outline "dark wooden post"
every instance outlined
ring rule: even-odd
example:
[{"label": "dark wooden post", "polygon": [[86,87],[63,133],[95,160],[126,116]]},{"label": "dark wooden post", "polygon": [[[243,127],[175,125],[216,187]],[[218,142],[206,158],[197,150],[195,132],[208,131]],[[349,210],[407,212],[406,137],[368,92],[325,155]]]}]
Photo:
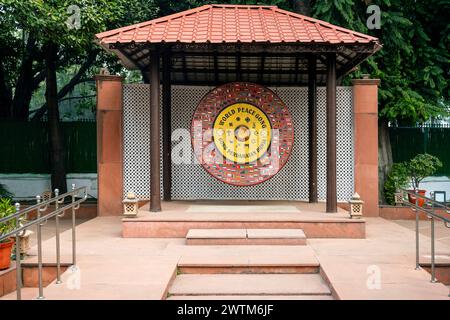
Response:
[{"label": "dark wooden post", "polygon": [[172,185],[171,176],[171,73],[171,62],[170,51],[167,50],[164,54],[162,58],[162,65],[163,69],[162,78],[162,93],[163,113],[162,118],[163,126],[163,200],[171,200],[171,183]]},{"label": "dark wooden post", "polygon": [[151,195],[150,198],[150,211],[154,212],[161,211],[160,180],[160,101],[160,80],[159,67],[160,55],[158,51],[151,52],[150,71],[150,146],[151,183],[150,190]]},{"label": "dark wooden post", "polygon": [[327,107],[327,171],[327,187],[326,210],[329,213],[337,212],[337,198],[336,153],[336,54],[327,54],[327,82],[326,87],[327,97],[326,101]]},{"label": "dark wooden post", "polygon": [[311,55],[308,59],[308,104],[309,138],[309,202],[314,203],[318,202],[317,189],[317,94],[316,71],[316,60],[317,60],[315,55]]}]

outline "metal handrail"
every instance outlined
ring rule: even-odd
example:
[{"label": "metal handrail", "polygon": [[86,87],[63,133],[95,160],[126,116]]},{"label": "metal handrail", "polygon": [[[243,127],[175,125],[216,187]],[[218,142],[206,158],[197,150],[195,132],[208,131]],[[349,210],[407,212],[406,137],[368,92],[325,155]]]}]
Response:
[{"label": "metal handrail", "polygon": [[[57,200],[61,202],[61,200],[64,200],[65,198],[74,194],[76,195],[82,191],[83,191],[83,193],[87,195],[86,187],[79,187],[81,188],[73,189],[71,191],[61,195],[55,195],[55,197],[49,199],[44,201],[41,201],[34,205],[21,210],[12,215],[7,216],[2,218],[0,218],[0,223],[2,223],[17,217],[34,211],[38,209],[41,209],[41,211],[45,211],[49,205],[53,203]],[[40,198],[39,194],[36,198],[36,199],[40,199]],[[58,189],[54,189],[56,190],[54,191],[59,193]],[[72,184],[72,188],[74,188],[75,184]],[[3,235],[0,239],[0,240],[3,239]]]},{"label": "metal handrail", "polygon": [[[420,269],[419,254],[419,212],[424,212],[430,220],[431,226],[431,282],[436,282],[435,271],[435,219],[441,220],[447,228],[450,228],[450,207],[443,203],[419,194],[415,190],[411,190],[401,189],[402,195],[402,203],[412,208],[415,213],[415,220],[416,260],[416,269]],[[436,208],[440,208],[444,209],[449,216],[441,215],[435,212]],[[410,195],[415,197],[415,203],[411,203],[407,198],[406,200],[404,194]],[[418,203],[419,198],[424,200],[424,205],[419,207]]]},{"label": "metal handrail", "polygon": [[[64,216],[66,210],[72,210],[72,267],[76,267],[76,252],[75,211],[79,209],[81,203],[86,200],[88,196],[86,187],[75,189],[75,184],[72,184],[72,190],[59,196],[59,189],[54,190],[55,197],[42,201],[40,195],[36,196],[36,204],[21,210],[19,202],[15,204],[16,209],[16,213],[0,219],[0,223],[5,223],[11,220],[16,220],[16,228],[12,231],[0,236],[0,241],[15,235],[16,275],[17,300],[21,300],[21,290],[22,286],[21,271],[21,263],[20,238],[29,227],[37,224],[38,272],[38,280],[39,294],[37,299],[44,299],[43,290],[43,279],[42,247],[42,232],[41,227],[50,219],[55,217],[56,221],[55,227],[57,268],[57,277],[56,284],[62,283],[61,278],[60,246],[59,218]],[[28,223],[23,223],[25,214],[37,211],[37,217]],[[41,216],[41,212],[46,211],[51,204],[55,204],[55,210],[45,215]],[[72,198],[69,204],[59,207],[64,202],[67,197]]]},{"label": "metal handrail", "polygon": [[[443,221],[446,225],[446,227],[450,228],[450,207],[443,203],[419,194],[411,190],[401,189],[401,192],[412,195],[412,196],[416,197],[416,203],[412,203],[404,199],[406,197],[402,197],[403,204],[412,207],[413,211],[416,209],[425,213],[428,215]],[[440,208],[444,209],[449,216],[448,217],[434,213],[436,208]],[[425,207],[418,206],[418,199],[420,198],[425,200],[424,206],[427,205],[433,209],[430,210]]]}]

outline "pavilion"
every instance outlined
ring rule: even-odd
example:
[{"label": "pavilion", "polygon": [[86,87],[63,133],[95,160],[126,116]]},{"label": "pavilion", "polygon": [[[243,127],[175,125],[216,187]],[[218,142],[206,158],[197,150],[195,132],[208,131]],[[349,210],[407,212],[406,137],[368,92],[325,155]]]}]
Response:
[{"label": "pavilion", "polygon": [[[161,211],[161,199],[170,200],[172,174],[170,165],[160,167],[160,159],[167,164],[171,164],[171,85],[218,85],[234,81],[242,81],[268,85],[281,85],[291,87],[308,86],[308,200],[313,203],[318,201],[317,190],[317,86],[326,86],[326,212],[337,212],[336,151],[336,87],[340,80],[362,62],[382,47],[377,38],[336,26],[326,22],[281,9],[275,6],[245,5],[214,5],[207,5],[145,22],[96,34],[98,44],[108,52],[115,54],[126,68],[141,71],[145,82],[150,84],[150,163],[152,182],[150,188],[150,211]],[[102,75],[97,77],[98,95],[98,135],[99,215],[120,214],[122,195],[122,108],[121,77]],[[377,130],[377,90],[378,80],[368,78],[354,81],[353,99],[355,128],[355,189],[366,203],[367,215],[378,215]],[[162,170],[163,195],[160,191],[160,172]],[[162,147],[160,151],[160,132],[162,132]]]}]

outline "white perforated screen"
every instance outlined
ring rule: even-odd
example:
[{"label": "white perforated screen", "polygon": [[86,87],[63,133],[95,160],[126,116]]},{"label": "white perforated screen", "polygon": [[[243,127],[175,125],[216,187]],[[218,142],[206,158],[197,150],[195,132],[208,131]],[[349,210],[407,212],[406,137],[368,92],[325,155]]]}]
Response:
[{"label": "white perforated screen", "polygon": [[[279,173],[269,180],[256,186],[244,187],[231,186],[217,180],[211,176],[195,160],[191,150],[191,164],[172,164],[172,200],[191,199],[237,199],[260,200],[308,200],[308,134],[307,87],[271,87],[288,107],[293,118],[295,139],[293,151],[286,165]],[[150,173],[150,145],[149,84],[125,84],[124,91],[123,129],[124,133],[124,192],[132,190],[142,199],[149,199]],[[352,87],[337,87],[337,182],[338,200],[348,200],[353,193],[354,185]],[[201,98],[214,87],[183,86],[172,86],[172,131],[179,128],[189,129],[193,113]],[[318,195],[320,200],[325,200],[326,190],[326,95],[325,88],[321,87],[318,90]],[[177,145],[178,141],[174,141],[171,146]]]}]

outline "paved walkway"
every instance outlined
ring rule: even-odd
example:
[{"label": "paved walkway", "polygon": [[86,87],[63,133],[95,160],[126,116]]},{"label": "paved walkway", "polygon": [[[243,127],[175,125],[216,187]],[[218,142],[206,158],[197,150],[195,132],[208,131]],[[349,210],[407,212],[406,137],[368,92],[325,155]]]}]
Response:
[{"label": "paved walkway", "polygon": [[[449,289],[441,283],[430,283],[430,274],[424,270],[415,270],[415,242],[414,231],[404,227],[395,222],[379,218],[368,218],[366,227],[367,239],[354,239],[350,240],[340,239],[329,240],[311,239],[307,241],[314,250],[322,268],[323,272],[331,284],[333,290],[340,299],[448,299]],[[420,249],[423,256],[420,261],[428,261],[430,249],[430,239],[422,234]],[[450,256],[450,247],[441,242],[436,242],[436,254],[445,260]]]},{"label": "paved walkway", "polygon": [[[444,222],[436,220],[435,223],[435,237],[436,241],[446,245],[450,247],[450,228],[445,227]],[[426,221],[420,220],[419,223],[419,230],[420,234],[430,237],[431,233],[431,226],[430,221]],[[394,220],[394,222],[400,225],[413,231],[415,231],[415,220]],[[450,263],[450,258],[448,262]]]},{"label": "paved walkway", "polygon": [[[99,217],[83,223],[77,227],[77,245],[79,273],[73,273],[70,269],[63,274],[64,283],[58,285],[54,283],[44,289],[44,294],[47,299],[162,299],[167,296],[168,283],[175,277],[177,264],[183,253],[193,249],[185,245],[185,239],[126,239],[121,237],[121,217]],[[398,223],[378,218],[367,218],[367,239],[308,239],[308,243],[312,248],[321,266],[323,275],[328,279],[336,296],[341,299],[448,299],[449,288],[439,283],[430,283],[430,275],[424,270],[414,270],[414,232]],[[71,231],[68,230],[61,235],[63,262],[71,262]],[[54,262],[55,243],[53,237],[44,242],[44,262]],[[450,256],[450,246],[440,240],[436,245],[439,256],[444,257]],[[33,299],[37,294],[37,288],[26,288],[23,292],[23,299]],[[429,255],[429,239],[424,235],[421,239],[421,250],[424,255]],[[15,292],[2,298],[15,300]],[[34,248],[30,253],[35,254]]]}]

